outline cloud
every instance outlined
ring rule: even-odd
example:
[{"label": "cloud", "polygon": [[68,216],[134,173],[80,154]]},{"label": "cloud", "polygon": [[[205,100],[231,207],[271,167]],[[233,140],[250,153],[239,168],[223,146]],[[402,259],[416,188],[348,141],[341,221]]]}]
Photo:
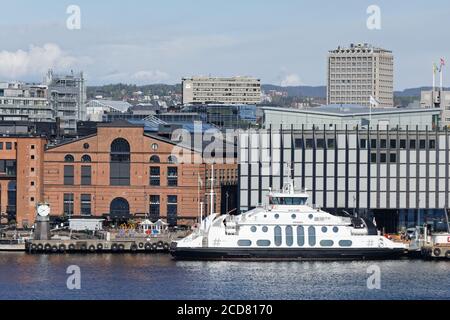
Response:
[{"label": "cloud", "polygon": [[131,83],[139,85],[157,83],[161,83],[169,79],[170,77],[168,73],[158,70],[142,70],[138,71],[129,73],[125,72],[115,71],[100,77],[103,82],[116,83],[116,82],[127,83]]},{"label": "cloud", "polygon": [[28,51],[18,50],[14,52],[4,50],[0,52],[0,77],[11,80],[18,80],[23,77],[38,76],[43,76],[50,68],[58,70],[66,70],[77,65],[78,59],[65,53],[59,46],[53,43],[46,43],[42,47],[31,45]]},{"label": "cloud", "polygon": [[298,74],[287,74],[281,82],[281,86],[287,87],[288,86],[298,86],[302,85],[302,82]]},{"label": "cloud", "polygon": [[157,70],[153,71],[139,71],[132,74],[130,78],[135,81],[139,83],[151,83],[162,82],[168,79],[169,79],[169,75],[165,72]]}]

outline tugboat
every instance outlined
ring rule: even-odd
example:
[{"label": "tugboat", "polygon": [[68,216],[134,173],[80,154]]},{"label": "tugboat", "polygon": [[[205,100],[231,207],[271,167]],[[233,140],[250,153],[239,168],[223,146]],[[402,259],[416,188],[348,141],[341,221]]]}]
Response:
[{"label": "tugboat", "polygon": [[[181,260],[353,260],[376,259],[392,259],[400,257],[405,253],[406,245],[392,241],[381,235],[370,221],[359,217],[349,216],[336,216],[322,210],[311,207],[308,203],[308,195],[305,191],[301,192],[295,191],[293,181],[289,180],[280,192],[269,192],[268,197],[268,206],[260,207],[238,215],[223,215],[211,214],[201,221],[200,226],[191,234],[185,238],[172,242],[170,251],[174,259]],[[213,192],[211,188],[211,200]],[[213,185],[213,176],[211,180]]]}]

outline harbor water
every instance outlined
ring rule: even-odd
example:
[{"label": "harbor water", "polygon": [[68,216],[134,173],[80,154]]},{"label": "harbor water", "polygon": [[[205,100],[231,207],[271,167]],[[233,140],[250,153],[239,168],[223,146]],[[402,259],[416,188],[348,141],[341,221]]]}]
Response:
[{"label": "harbor water", "polygon": [[[347,300],[362,299],[413,299],[428,300],[441,299],[450,300],[450,263],[446,261],[401,260],[387,261],[331,262],[199,262],[175,261],[168,255],[134,255],[130,254],[116,255],[31,255],[23,253],[0,253],[0,291],[1,299],[86,299],[103,300],[107,299],[120,300],[133,299],[156,300],[188,299],[201,300],[216,299],[235,300],[282,299],[343,299]],[[67,285],[68,279],[72,274],[67,274],[68,266],[78,266],[80,273],[80,289],[70,290]],[[379,270],[379,288],[368,289],[368,278],[373,276],[373,270]]]}]

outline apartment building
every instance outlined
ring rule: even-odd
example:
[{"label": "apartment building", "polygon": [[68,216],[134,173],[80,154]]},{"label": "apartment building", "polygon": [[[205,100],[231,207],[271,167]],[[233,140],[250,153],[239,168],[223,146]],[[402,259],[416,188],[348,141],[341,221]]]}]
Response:
[{"label": "apartment building", "polygon": [[4,83],[0,83],[0,120],[5,121],[20,121],[43,122],[51,121],[54,119],[51,105],[48,100],[48,89],[46,85],[27,84],[20,82],[6,82]]},{"label": "apartment building", "polygon": [[259,79],[248,77],[234,77],[230,78],[208,77],[195,77],[191,78],[182,78],[182,104],[199,103],[215,103],[238,104],[257,104],[261,103],[261,83]]},{"label": "apartment building", "polygon": [[327,80],[327,104],[356,104],[366,106],[370,106],[370,96],[374,97],[379,103],[378,107],[394,107],[393,94],[393,77],[394,58],[391,51],[380,48],[367,44],[352,44],[348,47],[338,47],[337,49],[329,51],[328,59]]}]

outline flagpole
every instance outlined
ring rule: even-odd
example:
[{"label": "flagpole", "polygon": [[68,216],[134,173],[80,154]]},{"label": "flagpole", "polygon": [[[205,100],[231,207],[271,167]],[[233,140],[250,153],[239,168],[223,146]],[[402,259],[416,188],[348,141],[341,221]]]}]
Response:
[{"label": "flagpole", "polygon": [[434,62],[433,67],[433,87],[432,91],[434,92],[435,91],[436,83],[436,66]]}]

